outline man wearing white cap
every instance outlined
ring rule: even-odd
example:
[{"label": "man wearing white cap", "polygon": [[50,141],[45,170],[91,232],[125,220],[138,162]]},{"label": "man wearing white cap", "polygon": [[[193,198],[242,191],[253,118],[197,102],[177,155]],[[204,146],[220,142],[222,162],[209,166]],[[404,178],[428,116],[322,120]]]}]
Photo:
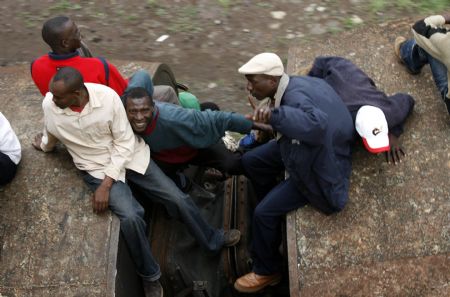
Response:
[{"label": "man wearing white cap", "polygon": [[[278,251],[278,247],[281,242],[281,226],[284,215],[290,211],[309,204],[326,214],[337,212],[343,209],[348,199],[349,179],[351,171],[351,145],[354,128],[350,113],[337,93],[323,80],[318,78],[294,76],[290,77],[286,74],[280,58],[274,53],[263,53],[257,55],[240,68],[239,72],[245,75],[247,80],[247,89],[255,99],[262,100],[267,97],[271,100],[271,105],[254,111],[254,120],[270,124],[277,133],[277,138],[244,154],[242,161],[246,174],[252,182],[259,202],[254,212],[252,226],[252,244],[251,248],[253,263],[252,272],[237,279],[234,285],[238,291],[251,293],[259,291],[267,286],[277,284],[281,278],[281,256]],[[285,171],[290,175],[284,180],[277,183],[276,176]]]},{"label": "man wearing white cap", "polygon": [[357,66],[349,60],[341,57],[328,56],[330,57],[317,57],[312,65],[305,74],[323,79],[337,92],[349,110],[355,123],[356,129],[359,135],[363,138],[363,142],[367,150],[373,153],[385,152],[386,160],[394,164],[398,163],[405,154],[399,143],[398,139],[403,132],[403,125],[413,108],[415,103],[413,97],[405,93],[398,93],[388,96],[377,87],[372,79]]}]

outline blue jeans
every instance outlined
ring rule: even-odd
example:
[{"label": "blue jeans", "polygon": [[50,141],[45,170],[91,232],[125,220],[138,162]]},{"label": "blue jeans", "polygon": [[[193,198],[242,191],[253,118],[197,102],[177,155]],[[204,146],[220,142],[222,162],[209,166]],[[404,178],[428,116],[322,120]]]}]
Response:
[{"label": "blue jeans", "polygon": [[128,85],[123,94],[122,97],[123,98],[127,95],[130,90],[134,88],[141,87],[145,89],[149,94],[151,97],[153,94],[153,84],[150,76],[147,71],[141,69],[141,70],[136,71],[129,79]]},{"label": "blue jeans", "polygon": [[294,182],[289,178],[277,184],[276,177],[280,172],[284,172],[284,167],[279,146],[276,141],[271,141],[263,145],[259,146],[244,154],[242,158],[242,162],[247,175],[253,185],[259,200],[260,200],[254,211],[252,223],[252,239],[251,250],[253,262],[253,270],[256,274],[263,275],[269,275],[280,272],[282,261],[278,248],[282,241],[281,228],[285,215],[290,211],[304,206],[309,203],[305,196],[298,189]]},{"label": "blue jeans", "polygon": [[438,60],[433,57],[418,45],[414,39],[406,40],[400,47],[400,52],[401,58],[410,72],[414,74],[419,73],[421,69],[424,65],[429,64],[432,74],[435,83],[441,95],[443,100],[446,100],[448,89],[447,69],[445,65]]},{"label": "blue jeans", "polygon": [[[136,185],[140,188],[145,195],[145,198],[157,203],[163,204],[170,216],[183,222],[192,236],[198,241],[201,246],[210,251],[216,252],[221,250],[224,241],[223,230],[215,229],[210,226],[202,217],[198,208],[189,195],[185,194],[179,190],[172,180],[165,175],[153,161],[150,162],[145,174],[140,174],[131,170],[127,170],[126,177],[127,181]],[[121,223],[121,230],[134,260],[139,274],[146,280],[152,281],[160,278],[160,270],[159,266],[152,256],[148,240],[146,234],[146,224],[143,219],[144,211],[142,207],[133,196],[130,189],[127,184],[119,181],[114,183],[110,191],[109,206],[112,212],[116,214],[119,218]],[[87,174],[84,178],[85,181],[93,192],[100,185],[101,181]]]}]

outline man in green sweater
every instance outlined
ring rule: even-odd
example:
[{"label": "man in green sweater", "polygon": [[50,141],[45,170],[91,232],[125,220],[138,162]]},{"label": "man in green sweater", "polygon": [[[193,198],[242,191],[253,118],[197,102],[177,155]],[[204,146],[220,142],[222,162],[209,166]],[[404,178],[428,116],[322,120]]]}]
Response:
[{"label": "man in green sweater", "polygon": [[228,174],[237,175],[242,173],[240,158],[236,159],[232,152],[225,149],[225,146],[216,145],[227,130],[242,133],[249,133],[251,129],[271,130],[271,126],[253,122],[242,115],[231,112],[214,111],[208,110],[203,111],[181,108],[175,105],[159,102],[155,103],[144,88],[134,88],[129,91],[124,101],[128,119],[135,133],[140,135],[151,148],[151,157],[168,176],[173,177],[176,171],[184,168],[189,164],[211,167]]},{"label": "man in green sweater", "polygon": [[444,15],[434,15],[418,21],[413,25],[412,30],[414,38],[408,40],[402,36],[397,37],[395,41],[394,48],[395,54],[411,74],[418,74],[424,65],[429,63],[434,81],[446,105],[447,109],[450,115],[450,96],[448,92],[450,63],[450,31],[444,26],[450,23],[450,14]]}]

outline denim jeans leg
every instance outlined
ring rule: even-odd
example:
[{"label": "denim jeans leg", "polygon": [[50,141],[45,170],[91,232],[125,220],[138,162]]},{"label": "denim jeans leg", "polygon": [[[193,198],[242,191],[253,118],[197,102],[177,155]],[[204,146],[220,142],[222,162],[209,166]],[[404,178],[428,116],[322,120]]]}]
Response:
[{"label": "denim jeans leg", "polygon": [[[142,207],[132,195],[131,191],[128,185],[120,181],[116,181],[113,185],[110,191],[109,202],[109,206],[111,210],[120,220],[120,228],[129,250],[137,268],[138,273],[145,281],[153,281],[159,279],[161,275],[160,268],[158,264],[152,256],[148,239],[146,233],[146,224],[143,218],[144,214],[144,210]],[[86,173],[84,180],[91,190],[95,191],[102,181]]]},{"label": "denim jeans leg", "polygon": [[130,90],[137,87],[141,87],[147,90],[151,97],[153,94],[153,84],[150,76],[147,71],[141,69],[134,73],[132,76],[129,80],[128,85],[125,91],[123,96],[125,96],[129,91]]},{"label": "denim jeans leg", "polygon": [[411,73],[415,74],[420,72],[421,68],[428,63],[427,57],[425,51],[419,47],[414,39],[410,39],[401,44],[400,50],[400,54],[401,58],[405,65]]},{"label": "denim jeans leg", "polygon": [[434,81],[441,95],[443,100],[446,98],[448,90],[448,79],[447,75],[448,71],[446,66],[438,60],[433,57],[429,54],[425,52],[427,56]]},{"label": "denim jeans leg", "polygon": [[163,205],[166,209],[170,216],[184,223],[190,233],[197,241],[201,246],[210,251],[216,252],[222,249],[224,240],[223,230],[212,228],[203,218],[200,213],[198,208],[190,196],[182,192],[169,177],[165,175],[152,159],[144,175],[135,172],[131,170],[127,170],[127,180],[132,183],[136,184],[145,194],[146,198]]}]

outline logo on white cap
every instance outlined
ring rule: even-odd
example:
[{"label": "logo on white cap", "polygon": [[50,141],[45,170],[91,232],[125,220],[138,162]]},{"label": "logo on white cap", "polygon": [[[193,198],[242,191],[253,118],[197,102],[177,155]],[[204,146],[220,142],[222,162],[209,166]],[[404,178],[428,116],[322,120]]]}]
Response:
[{"label": "logo on white cap", "polygon": [[383,112],[380,108],[372,106],[366,105],[361,107],[358,111],[355,122],[355,127],[358,133],[362,138],[365,146],[367,150],[373,153],[377,153],[390,150],[389,144],[388,129],[388,125],[385,116]]}]

